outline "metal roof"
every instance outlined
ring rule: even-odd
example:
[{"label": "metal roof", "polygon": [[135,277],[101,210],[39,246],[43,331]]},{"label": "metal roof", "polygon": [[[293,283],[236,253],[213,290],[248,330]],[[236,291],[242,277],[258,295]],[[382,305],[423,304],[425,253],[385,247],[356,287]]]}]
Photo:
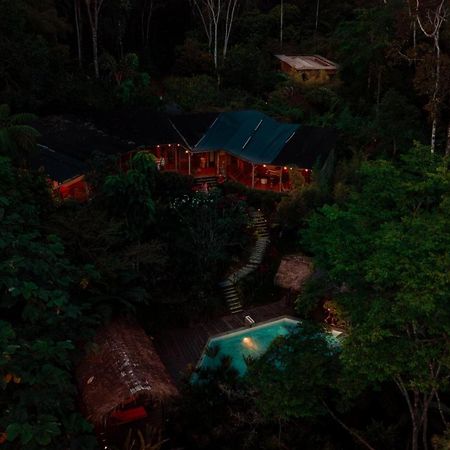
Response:
[{"label": "metal roof", "polygon": [[338,67],[337,64],[323,57],[318,55],[308,56],[300,56],[302,55],[293,56],[281,55],[279,54],[274,56],[281,61],[286,63],[295,69],[300,71],[311,70],[319,70],[336,71]]},{"label": "metal roof", "polygon": [[279,154],[284,147],[294,136],[300,125],[294,124],[280,123],[260,112],[251,110],[246,111],[228,112],[220,114],[194,148],[195,152],[224,150],[242,159],[255,163],[271,163]]}]

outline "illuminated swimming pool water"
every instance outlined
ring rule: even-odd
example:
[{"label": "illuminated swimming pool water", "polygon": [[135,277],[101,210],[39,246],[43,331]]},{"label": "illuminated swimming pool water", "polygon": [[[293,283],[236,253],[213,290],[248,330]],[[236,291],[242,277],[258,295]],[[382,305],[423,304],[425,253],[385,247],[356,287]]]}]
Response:
[{"label": "illuminated swimming pool water", "polygon": [[245,358],[249,357],[258,357],[266,351],[275,338],[286,335],[293,331],[298,327],[300,322],[289,318],[283,318],[268,323],[248,328],[211,339],[198,365],[199,368],[213,368],[219,366],[223,357],[227,356],[232,358],[232,366],[242,375],[245,373],[247,368]]}]

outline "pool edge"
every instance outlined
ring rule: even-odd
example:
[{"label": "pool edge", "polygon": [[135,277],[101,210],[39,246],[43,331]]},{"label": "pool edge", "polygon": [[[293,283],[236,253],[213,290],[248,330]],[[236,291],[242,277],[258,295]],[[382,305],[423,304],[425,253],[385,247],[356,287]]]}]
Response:
[{"label": "pool edge", "polygon": [[281,315],[283,316],[278,316],[267,320],[256,323],[254,326],[250,327],[245,326],[217,334],[218,335],[210,336],[208,339],[202,350],[201,356],[197,362],[195,366],[195,371],[200,367],[202,362],[206,355],[205,352],[209,345],[212,340],[224,337],[228,335],[237,333],[241,332],[245,330],[250,330],[262,326],[270,324],[274,322],[280,321],[284,319],[288,319],[296,322],[301,324],[302,320],[290,315]]}]

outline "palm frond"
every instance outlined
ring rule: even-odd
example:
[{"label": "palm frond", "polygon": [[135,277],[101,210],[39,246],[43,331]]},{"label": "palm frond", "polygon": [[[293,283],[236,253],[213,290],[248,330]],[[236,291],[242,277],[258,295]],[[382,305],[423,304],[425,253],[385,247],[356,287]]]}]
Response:
[{"label": "palm frond", "polygon": [[40,133],[34,128],[28,125],[13,125],[11,126],[6,128],[14,137],[23,135],[32,138],[36,139],[40,137]]},{"label": "palm frond", "polygon": [[37,119],[36,115],[29,113],[19,113],[21,114],[16,114],[12,116],[8,120],[10,124],[15,125],[19,125],[26,124],[33,121]]}]

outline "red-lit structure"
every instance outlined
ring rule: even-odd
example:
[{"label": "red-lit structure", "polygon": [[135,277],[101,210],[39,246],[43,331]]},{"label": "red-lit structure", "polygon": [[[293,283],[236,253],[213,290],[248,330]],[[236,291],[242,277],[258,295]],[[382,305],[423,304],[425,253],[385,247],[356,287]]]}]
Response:
[{"label": "red-lit structure", "polygon": [[124,170],[128,167],[128,162],[137,151],[144,151],[152,153],[155,157],[158,169],[162,172],[175,172],[187,176],[193,176],[198,184],[219,182],[227,180],[237,182],[254,189],[278,192],[286,192],[292,189],[294,179],[303,180],[308,183],[311,178],[311,170],[307,168],[299,168],[293,165],[285,166],[270,164],[255,164],[237,157],[225,151],[207,152],[195,152],[179,144],[167,144],[138,150],[122,155],[121,160],[121,165]]},{"label": "red-lit structure", "polygon": [[250,188],[278,192],[289,192],[297,180],[310,181],[311,170],[322,167],[331,162],[336,139],[335,130],[276,121],[261,112],[251,110],[220,113],[177,114],[171,115],[134,108],[99,116],[94,123],[70,117],[50,117],[42,119],[37,127],[41,134],[40,154],[35,167],[44,170],[51,180],[56,198],[64,200],[70,199],[82,202],[89,198],[90,191],[84,175],[88,169],[88,163],[96,152],[108,156],[118,156],[122,170],[127,170],[130,158],[138,151],[148,151],[155,156],[160,172],[174,172],[195,178],[197,186],[214,185],[226,180],[238,182]]},{"label": "red-lit structure", "polygon": [[56,181],[52,181],[53,193],[56,198],[63,201],[68,200],[73,200],[79,202],[84,202],[88,200],[90,193],[89,186],[85,178],[85,175],[79,175],[72,178],[59,183]]}]

